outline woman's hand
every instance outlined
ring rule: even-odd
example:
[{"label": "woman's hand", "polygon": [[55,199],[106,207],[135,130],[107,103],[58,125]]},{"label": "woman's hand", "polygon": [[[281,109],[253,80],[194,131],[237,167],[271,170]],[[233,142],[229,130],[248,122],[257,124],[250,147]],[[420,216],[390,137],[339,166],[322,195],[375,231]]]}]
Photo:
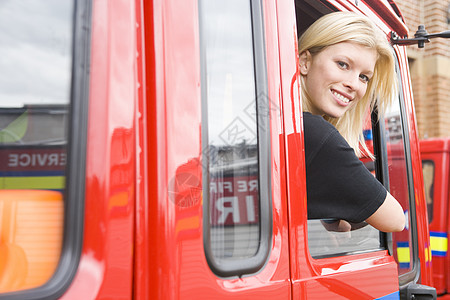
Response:
[{"label": "woman's hand", "polygon": [[344,220],[321,220],[321,222],[324,227],[327,231],[340,232],[347,232],[351,230],[351,224],[348,222]]},{"label": "woman's hand", "polygon": [[366,222],[356,223],[350,222],[343,220],[332,220],[329,219],[325,220],[321,220],[321,222],[325,229],[329,231],[338,232],[346,232],[356,230],[364,227],[368,225],[368,223]]}]

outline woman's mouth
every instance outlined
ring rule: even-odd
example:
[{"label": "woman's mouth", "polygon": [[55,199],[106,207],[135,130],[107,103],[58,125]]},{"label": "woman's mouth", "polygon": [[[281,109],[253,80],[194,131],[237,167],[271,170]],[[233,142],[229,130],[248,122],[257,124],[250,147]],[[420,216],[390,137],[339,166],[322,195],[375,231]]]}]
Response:
[{"label": "woman's mouth", "polygon": [[350,102],[352,100],[339,93],[333,90],[332,93],[335,97],[341,101],[346,104]]}]

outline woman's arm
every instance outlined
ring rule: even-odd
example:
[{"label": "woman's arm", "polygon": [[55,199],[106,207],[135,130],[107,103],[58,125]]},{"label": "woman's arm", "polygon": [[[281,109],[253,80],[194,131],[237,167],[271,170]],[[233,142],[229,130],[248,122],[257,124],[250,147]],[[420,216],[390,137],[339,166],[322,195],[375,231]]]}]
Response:
[{"label": "woman's arm", "polygon": [[405,216],[403,210],[401,206],[395,198],[388,192],[385,200],[383,204],[365,221],[377,229],[384,232],[398,232],[403,230],[405,226]]}]

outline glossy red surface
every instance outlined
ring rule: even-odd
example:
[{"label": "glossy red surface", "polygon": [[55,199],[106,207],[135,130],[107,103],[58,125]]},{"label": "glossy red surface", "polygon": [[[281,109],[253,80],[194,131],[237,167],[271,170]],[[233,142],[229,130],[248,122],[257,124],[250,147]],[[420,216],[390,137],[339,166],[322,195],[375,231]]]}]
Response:
[{"label": "glossy red surface", "polygon": [[[85,235],[82,255],[78,273],[63,299],[131,299],[276,299],[377,298],[399,291],[397,268],[394,258],[384,251],[315,260],[308,253],[307,236],[306,192],[302,116],[299,97],[297,41],[294,2],[269,0],[263,2],[268,88],[271,110],[270,134],[271,144],[272,213],[273,217],[271,251],[264,266],[259,272],[238,278],[220,278],[211,271],[205,257],[203,242],[203,210],[201,166],[202,152],[201,130],[202,124],[198,1],[104,1],[96,0],[93,7],[91,82],[87,157]],[[418,220],[422,284],[431,284],[431,274],[423,251],[429,244],[419,156],[417,136],[405,50],[398,50],[404,88],[410,133]],[[357,7],[350,1],[331,1],[338,7],[367,13],[374,17],[377,9],[387,16],[390,10],[385,1],[370,8],[362,1]],[[190,198],[174,188],[174,183],[180,174],[192,173]],[[405,25],[389,16],[395,30],[402,32]],[[384,21],[376,21],[388,33],[389,28]]]},{"label": "glossy red surface", "polygon": [[[432,161],[435,167],[434,174],[434,179],[432,188],[433,202],[431,207],[432,211],[432,218],[429,225],[430,232],[446,233],[450,233],[450,225],[449,218],[450,212],[449,197],[450,167],[450,138],[435,138],[420,141],[420,145],[421,157],[423,161]],[[447,250],[446,256],[433,256],[432,261],[433,281],[439,295],[448,294],[450,287],[450,257]]]},{"label": "glossy red surface", "polygon": [[147,110],[149,106],[146,100],[147,91],[151,88],[145,81],[145,62],[154,69],[153,60],[146,60],[148,52],[149,57],[153,57],[151,50],[145,53],[144,42],[146,38],[152,38],[152,35],[146,35],[147,32],[152,32],[152,23],[148,23],[146,28],[144,28],[143,18],[144,12],[143,2],[141,1],[136,4],[136,19],[137,67],[138,90],[137,93],[138,99],[137,103],[136,124],[137,136],[136,157],[136,198],[135,217],[134,262],[134,278],[133,296],[137,299],[149,299],[146,279],[150,277],[150,270],[149,266],[151,259],[148,249],[150,241],[146,237],[145,233],[149,222],[147,211],[148,207],[147,200],[149,196],[148,175],[148,155],[150,155],[150,146],[147,139],[147,132],[146,128],[151,121],[147,117]]},{"label": "glossy red surface", "polygon": [[136,85],[136,23],[134,1],[113,2],[105,1],[93,1],[90,96],[86,171],[86,185],[84,241],[81,259],[76,277],[62,299],[131,298],[133,283],[133,249],[134,233],[136,142],[136,102],[137,98]]},{"label": "glossy red surface", "polygon": [[[145,35],[146,58],[152,58],[146,67],[147,85],[147,112],[148,121],[144,128],[147,132],[148,148],[148,165],[142,168],[148,170],[147,182],[148,186],[148,197],[142,208],[148,216],[148,223],[142,222],[138,235],[149,241],[142,244],[142,253],[148,253],[148,271],[140,270],[150,276],[139,279],[142,284],[136,291],[136,295],[144,295],[152,299],[172,299],[185,298],[208,299],[216,298],[221,294],[223,298],[234,297],[249,299],[257,299],[262,296],[288,298],[290,294],[286,216],[286,204],[281,199],[282,187],[273,186],[273,210],[274,214],[273,237],[273,247],[265,268],[257,274],[235,279],[222,279],[213,274],[209,268],[204,254],[202,232],[202,198],[190,199],[189,205],[170,196],[173,180],[188,169],[195,173],[201,178],[201,166],[198,159],[201,158],[202,148],[200,139],[201,121],[200,75],[198,19],[197,1],[189,1],[177,2],[166,1],[144,4],[144,22],[149,25]],[[272,146],[273,160],[273,180],[280,183],[280,146],[275,142]],[[272,140],[278,141],[279,128],[274,127]],[[271,94],[276,100],[277,90],[271,90]],[[145,254],[139,254],[138,257],[145,258]]]}]

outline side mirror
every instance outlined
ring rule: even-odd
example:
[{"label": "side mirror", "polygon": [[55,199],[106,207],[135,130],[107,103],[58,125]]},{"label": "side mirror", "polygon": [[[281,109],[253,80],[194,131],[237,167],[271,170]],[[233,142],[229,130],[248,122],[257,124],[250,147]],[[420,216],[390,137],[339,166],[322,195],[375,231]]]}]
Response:
[{"label": "side mirror", "polygon": [[416,43],[417,43],[419,48],[423,48],[425,44],[429,42],[430,41],[429,39],[438,37],[445,38],[450,38],[450,30],[441,32],[439,33],[429,34],[426,30],[424,25],[419,25],[418,29],[412,39],[403,39],[398,36],[395,32],[391,32],[391,42],[392,44],[403,45],[412,45]]}]

